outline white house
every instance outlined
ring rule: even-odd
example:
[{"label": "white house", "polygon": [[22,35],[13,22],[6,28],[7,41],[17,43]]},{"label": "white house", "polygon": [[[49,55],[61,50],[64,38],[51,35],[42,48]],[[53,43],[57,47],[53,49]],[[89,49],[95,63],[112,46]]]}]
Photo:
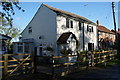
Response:
[{"label": "white house", "polygon": [[[19,43],[22,43],[21,45],[25,44],[24,45],[27,43],[31,44],[32,42],[32,47],[31,47],[33,51],[35,51],[37,55],[48,55],[50,54],[46,54],[46,52],[44,48],[47,46],[51,47],[55,50],[51,53],[58,56],[62,54],[61,53],[60,50],[65,49],[70,49],[72,50],[72,54],[76,54],[76,48],[78,51],[78,49],[82,51],[83,50],[88,50],[97,49],[97,25],[91,21],[81,16],[65,11],[51,7],[45,4],[42,4],[33,18],[20,35],[22,36]],[[14,47],[17,48],[20,46],[20,44],[15,43]],[[15,49],[14,53],[18,53],[19,49]],[[21,48],[24,48],[20,51],[25,52],[24,47]]]}]

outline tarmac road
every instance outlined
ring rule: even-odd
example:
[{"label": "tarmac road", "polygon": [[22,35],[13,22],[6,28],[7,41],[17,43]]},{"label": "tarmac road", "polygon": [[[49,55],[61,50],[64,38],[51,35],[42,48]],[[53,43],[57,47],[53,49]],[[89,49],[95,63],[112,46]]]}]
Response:
[{"label": "tarmac road", "polygon": [[68,80],[120,80],[120,65],[115,66],[103,68],[93,67],[88,70],[84,70],[72,73],[68,75],[63,79]]},{"label": "tarmac road", "polygon": [[85,69],[73,72],[69,74],[64,77],[59,77],[56,79],[49,79],[52,78],[48,75],[47,75],[40,73],[33,74],[27,75],[22,75],[11,78],[12,79],[8,78],[11,80],[120,80],[120,65],[117,65],[115,66],[103,68],[95,67],[91,67],[90,69],[86,70]]}]

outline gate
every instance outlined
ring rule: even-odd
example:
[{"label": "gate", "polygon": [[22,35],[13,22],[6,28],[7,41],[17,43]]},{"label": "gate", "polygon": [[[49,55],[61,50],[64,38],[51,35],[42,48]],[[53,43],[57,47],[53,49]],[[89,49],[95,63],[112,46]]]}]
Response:
[{"label": "gate", "polygon": [[0,68],[2,68],[2,79],[6,79],[11,76],[16,75],[24,74],[29,73],[33,73],[34,71],[34,55],[32,54],[26,54],[20,53],[22,54],[3,54],[1,58],[3,59],[1,61],[0,59],[0,63],[2,63],[2,67],[1,65]]}]

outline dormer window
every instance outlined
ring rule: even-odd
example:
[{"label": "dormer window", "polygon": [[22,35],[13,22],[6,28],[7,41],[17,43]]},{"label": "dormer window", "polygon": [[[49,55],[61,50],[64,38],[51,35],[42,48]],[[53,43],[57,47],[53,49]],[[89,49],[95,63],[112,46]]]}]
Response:
[{"label": "dormer window", "polygon": [[32,33],[32,27],[29,27],[28,29],[28,33]]}]

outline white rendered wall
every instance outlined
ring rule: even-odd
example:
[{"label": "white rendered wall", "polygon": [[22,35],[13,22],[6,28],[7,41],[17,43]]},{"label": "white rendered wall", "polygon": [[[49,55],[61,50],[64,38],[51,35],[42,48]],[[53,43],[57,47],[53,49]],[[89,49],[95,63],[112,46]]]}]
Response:
[{"label": "white rendered wall", "polygon": [[[66,28],[66,17],[62,16],[57,16],[57,40],[59,38],[61,34],[68,32],[72,32],[72,33],[76,35],[74,36],[76,36],[78,41],[80,41],[80,50],[83,50],[83,30],[80,30],[79,29],[79,21],[76,20],[70,19],[73,20],[73,28]],[[88,32],[87,30],[87,26],[88,24],[86,23],[84,23],[84,37],[85,46],[85,50],[88,50],[88,43],[94,43],[94,49],[98,48],[97,47],[97,27],[93,25],[89,24],[89,25],[89,26],[93,26],[93,31],[95,32]],[[83,25],[82,28],[83,29]]]},{"label": "white rendered wall", "polygon": [[[49,44],[53,44],[54,48],[56,48],[56,40],[57,42],[56,33],[57,33],[56,30],[57,32],[56,25],[56,13],[51,10],[43,5],[41,5],[41,6],[36,14],[29,24],[27,26],[23,32],[22,33],[22,39],[26,39],[33,38],[35,43],[35,46],[39,46],[41,42],[45,42]],[[28,28],[31,27],[32,27],[32,33],[28,33]],[[39,39],[40,35],[42,38],[43,39]]]}]

